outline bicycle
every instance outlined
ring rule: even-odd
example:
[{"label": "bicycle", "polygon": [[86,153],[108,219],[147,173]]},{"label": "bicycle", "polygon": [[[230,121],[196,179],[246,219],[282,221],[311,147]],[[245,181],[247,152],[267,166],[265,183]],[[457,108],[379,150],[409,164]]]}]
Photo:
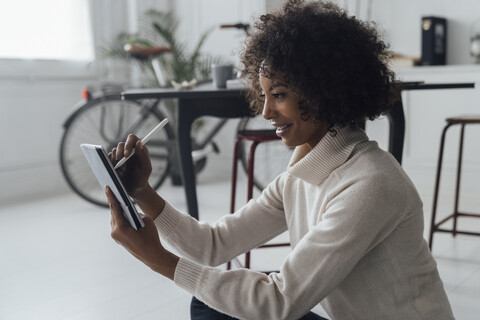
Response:
[{"label": "bicycle", "polygon": [[[126,88],[116,85],[106,85],[101,88],[100,93],[96,94],[87,89],[83,91],[83,99],[77,103],[71,113],[63,124],[64,130],[60,145],[60,163],[62,171],[67,183],[72,190],[84,199],[94,204],[106,207],[107,203],[102,191],[81,152],[79,145],[83,143],[101,144],[106,150],[111,150],[120,141],[124,141],[130,132],[142,137],[164,118],[174,119],[174,115],[165,106],[163,101],[153,99],[139,101],[123,100],[120,93]],[[173,184],[179,185],[181,181],[178,165],[175,137],[175,131],[171,121],[153,138],[149,142],[149,147],[152,165],[152,172],[149,182],[154,189],[158,189],[170,175]],[[291,154],[279,140],[278,142],[263,143],[257,148],[256,167],[254,182],[257,188],[261,190],[280,173],[285,170]],[[208,155],[212,152],[219,152],[218,148],[213,139],[220,130],[226,123],[228,119],[219,119],[215,125],[207,130],[202,141],[192,137],[193,147],[192,157],[197,174],[204,169]],[[155,56],[169,51],[162,47],[151,48],[147,51],[137,47],[129,47],[129,52],[151,60],[159,83],[164,79],[155,61]],[[258,121],[257,118],[244,118],[239,121],[237,131],[254,130],[271,128],[265,120]],[[248,162],[248,146],[245,141],[240,148],[240,157],[243,168],[246,170]]]}]

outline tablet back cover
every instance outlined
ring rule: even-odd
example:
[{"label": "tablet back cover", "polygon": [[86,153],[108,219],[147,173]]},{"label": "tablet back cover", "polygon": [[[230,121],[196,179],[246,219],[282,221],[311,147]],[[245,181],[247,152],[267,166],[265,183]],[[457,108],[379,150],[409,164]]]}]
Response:
[{"label": "tablet back cover", "polygon": [[125,217],[133,228],[138,229],[144,226],[144,223],[126,192],[105,151],[101,145],[82,144],[80,147],[99,183],[102,188],[106,185],[108,185],[121,205]]}]

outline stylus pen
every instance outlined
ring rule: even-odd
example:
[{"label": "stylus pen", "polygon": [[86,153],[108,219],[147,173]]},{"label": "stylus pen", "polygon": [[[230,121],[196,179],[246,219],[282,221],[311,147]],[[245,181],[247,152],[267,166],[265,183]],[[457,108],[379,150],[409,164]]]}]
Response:
[{"label": "stylus pen", "polygon": [[[142,145],[144,145],[160,130],[168,123],[168,119],[166,118],[165,118],[150,132],[141,140]],[[135,154],[135,149],[133,149],[131,153],[128,157],[124,157],[118,162],[114,168],[114,169],[118,169],[120,167],[131,157]]]}]

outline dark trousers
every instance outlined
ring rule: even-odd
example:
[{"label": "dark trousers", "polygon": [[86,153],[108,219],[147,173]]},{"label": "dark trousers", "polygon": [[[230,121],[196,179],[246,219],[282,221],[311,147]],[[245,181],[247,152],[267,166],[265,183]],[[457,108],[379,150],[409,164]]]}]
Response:
[{"label": "dark trousers", "polygon": [[[221,313],[209,307],[205,304],[199,300],[193,296],[191,304],[191,320],[239,320],[229,316]],[[312,312],[308,312],[308,313],[298,320],[328,320]]]}]

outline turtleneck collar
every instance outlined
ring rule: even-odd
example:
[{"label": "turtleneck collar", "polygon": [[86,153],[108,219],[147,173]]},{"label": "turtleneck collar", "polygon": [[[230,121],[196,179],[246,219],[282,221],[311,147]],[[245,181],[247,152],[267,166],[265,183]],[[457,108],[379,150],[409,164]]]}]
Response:
[{"label": "turtleneck collar", "polygon": [[363,130],[353,125],[348,125],[342,128],[337,126],[333,127],[337,132],[335,136],[329,132],[318,142],[316,146],[312,149],[306,144],[296,147],[289,164],[287,171],[290,175],[297,177],[311,184],[319,184],[329,176],[331,172],[346,162],[356,144],[369,140],[367,136]]}]

